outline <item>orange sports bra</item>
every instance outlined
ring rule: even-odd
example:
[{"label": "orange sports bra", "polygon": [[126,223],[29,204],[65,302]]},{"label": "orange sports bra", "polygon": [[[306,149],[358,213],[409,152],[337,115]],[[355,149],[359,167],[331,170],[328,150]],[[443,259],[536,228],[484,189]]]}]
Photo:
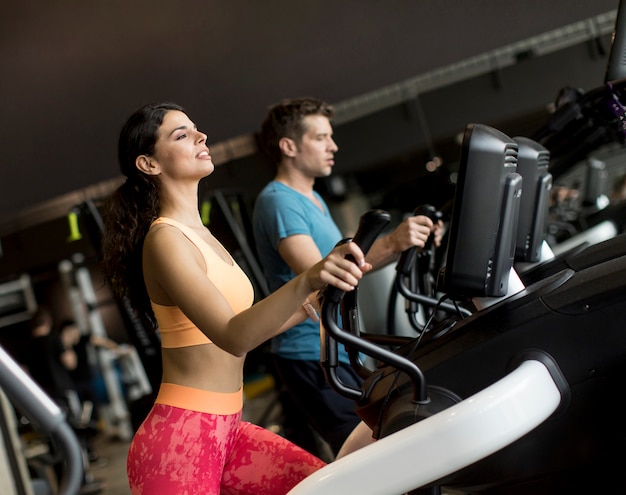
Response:
[{"label": "orange sports bra", "polygon": [[[205,261],[207,276],[222,293],[236,314],[252,306],[254,296],[253,288],[249,279],[228,253],[230,264],[226,262],[196,233],[189,227],[175,220],[164,217],[158,217],[150,226],[162,223],[171,225],[179,229],[200,251]],[[151,301],[151,305],[157,321],[163,348],[174,348],[213,343],[177,306],[164,306]]]}]

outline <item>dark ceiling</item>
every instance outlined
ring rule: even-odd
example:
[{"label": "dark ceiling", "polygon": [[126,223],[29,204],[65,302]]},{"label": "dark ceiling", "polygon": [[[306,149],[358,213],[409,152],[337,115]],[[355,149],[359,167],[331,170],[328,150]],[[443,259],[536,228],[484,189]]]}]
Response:
[{"label": "dark ceiling", "polygon": [[474,0],[470,2],[443,0],[390,0],[242,1],[82,0],[26,1],[3,4],[0,20],[0,98],[2,102],[0,173],[0,221],[65,194],[118,177],[115,153],[117,134],[124,119],[135,108],[150,101],[173,100],[185,106],[198,127],[207,133],[212,144],[255,132],[269,104],[287,96],[310,95],[338,103],[506,45],[617,9],[619,0]]}]

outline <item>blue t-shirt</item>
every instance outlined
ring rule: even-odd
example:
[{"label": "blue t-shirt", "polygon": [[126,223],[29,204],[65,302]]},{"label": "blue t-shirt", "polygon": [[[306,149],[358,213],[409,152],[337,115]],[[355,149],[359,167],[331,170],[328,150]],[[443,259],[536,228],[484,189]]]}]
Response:
[{"label": "blue t-shirt", "polygon": [[[323,211],[306,196],[279,182],[273,181],[265,186],[255,201],[252,221],[257,251],[270,291],[274,291],[293,278],[295,274],[281,257],[278,251],[278,245],[281,240],[290,236],[302,234],[310,236],[314,241],[323,257],[326,256],[342,238],[342,234],[330,214],[326,204],[319,194],[313,193],[323,207]],[[306,318],[306,320],[272,339],[270,351],[284,358],[320,361],[320,346],[319,323]],[[350,363],[343,345],[339,345],[339,360],[345,363]]]}]

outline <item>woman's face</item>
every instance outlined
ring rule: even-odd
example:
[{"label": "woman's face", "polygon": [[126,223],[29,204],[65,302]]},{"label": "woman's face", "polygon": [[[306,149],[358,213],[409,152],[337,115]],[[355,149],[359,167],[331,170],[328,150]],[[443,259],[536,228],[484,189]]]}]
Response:
[{"label": "woman's face", "polygon": [[196,179],[205,177],[213,172],[214,166],[206,142],[207,136],[198,130],[194,124],[185,113],[175,110],[170,110],[165,116],[159,129],[154,154],[151,158],[157,161],[160,167],[161,174],[165,174],[174,178],[192,177]]}]

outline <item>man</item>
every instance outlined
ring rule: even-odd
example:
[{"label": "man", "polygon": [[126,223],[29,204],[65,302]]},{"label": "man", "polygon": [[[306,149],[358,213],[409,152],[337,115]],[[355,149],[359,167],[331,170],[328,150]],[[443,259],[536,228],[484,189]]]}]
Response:
[{"label": "man", "polygon": [[[334,165],[334,155],[339,149],[334,141],[331,123],[334,113],[332,106],[312,98],[300,98],[283,101],[271,108],[261,127],[260,142],[277,167],[276,176],[262,191],[255,201],[253,216],[253,228],[258,253],[270,290],[275,290],[289,280],[323,258],[343,237],[322,197],[314,189],[315,178],[330,176]],[[273,339],[271,345],[278,373],[292,396],[299,412],[329,445],[335,456],[348,436],[360,421],[354,410],[354,402],[340,395],[329,387],[320,364],[319,322],[314,318],[305,321]],[[423,247],[432,231],[436,233],[435,242],[439,244],[441,228],[425,216],[414,216],[406,219],[390,234],[375,240],[366,258],[376,269],[398,259],[400,253],[413,246]],[[345,349],[340,345],[338,376],[346,386],[359,388],[362,380],[351,367]]]}]

